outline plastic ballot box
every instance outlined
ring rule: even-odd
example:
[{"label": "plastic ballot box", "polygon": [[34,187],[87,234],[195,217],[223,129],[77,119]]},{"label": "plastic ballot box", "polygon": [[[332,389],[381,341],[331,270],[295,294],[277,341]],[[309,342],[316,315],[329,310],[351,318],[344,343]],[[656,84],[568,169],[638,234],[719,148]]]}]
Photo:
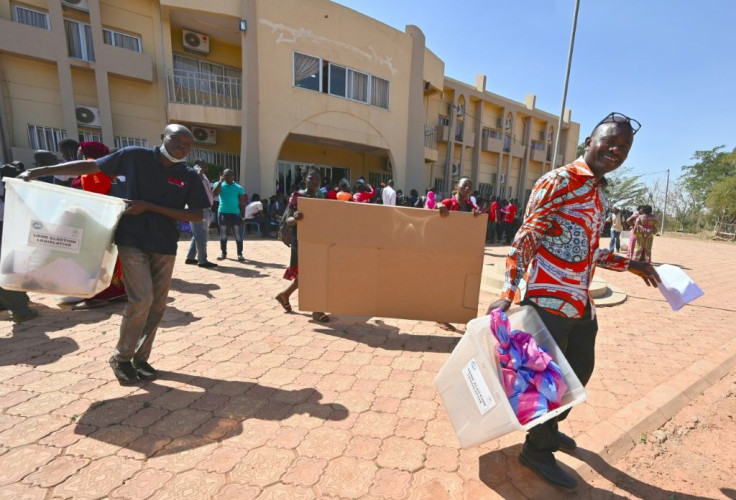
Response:
[{"label": "plastic ballot box", "polygon": [[83,298],[92,296],[109,286],[117,256],[117,248],[113,242],[114,232],[126,205],[121,199],[35,181],[28,182],[10,178],[5,180],[6,186],[4,221],[0,259],[0,286],[9,289],[79,297]]},{"label": "plastic ballot box", "polygon": [[490,329],[490,316],[473,319],[468,323],[466,332],[436,377],[435,383],[460,443],[465,448],[480,444],[514,431],[525,431],[586,400],[586,392],[544,324],[532,306],[524,306],[509,315],[510,331],[519,330],[530,333],[539,345],[545,347],[560,367],[567,390],[562,398],[561,406],[523,425],[519,422],[508,400],[501,379],[501,369],[496,352],[497,341]]}]

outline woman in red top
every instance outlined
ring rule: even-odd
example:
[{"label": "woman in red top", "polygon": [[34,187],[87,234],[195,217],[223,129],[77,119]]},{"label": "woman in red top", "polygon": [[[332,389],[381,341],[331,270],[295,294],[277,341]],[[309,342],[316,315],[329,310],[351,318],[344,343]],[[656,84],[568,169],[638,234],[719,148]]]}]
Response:
[{"label": "woman in red top", "polygon": [[[468,212],[472,213],[476,216],[481,214],[481,210],[469,199],[473,191],[473,185],[472,181],[469,177],[465,176],[459,179],[455,189],[456,194],[450,198],[443,199],[437,206],[441,216],[446,217],[451,211],[462,212]],[[440,328],[446,331],[456,331],[455,327],[448,323],[436,323]]]},{"label": "woman in red top", "polygon": [[[114,301],[118,301],[127,300],[127,294],[123,280],[119,258],[117,259],[110,285],[107,288],[96,295],[72,306],[73,310],[88,309],[102,307]],[[80,178],[82,190],[107,195],[111,189],[112,183],[112,179],[102,172],[94,174],[82,175]],[[102,143],[95,141],[81,142],[78,157],[81,159],[96,159],[101,158],[109,154],[109,149]]]}]

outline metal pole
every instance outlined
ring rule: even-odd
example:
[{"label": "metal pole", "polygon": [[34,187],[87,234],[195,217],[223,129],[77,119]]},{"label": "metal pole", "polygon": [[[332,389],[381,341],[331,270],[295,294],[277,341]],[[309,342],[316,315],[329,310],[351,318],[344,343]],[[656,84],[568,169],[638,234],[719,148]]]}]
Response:
[{"label": "metal pole", "polygon": [[664,205],[662,217],[662,222],[660,232],[662,234],[664,234],[665,222],[667,206],[668,191],[669,183],[669,175],[670,171],[668,168],[667,170],[666,188],[665,190]]},{"label": "metal pole", "polygon": [[561,136],[563,117],[565,110],[567,90],[568,90],[569,77],[573,52],[580,0],[576,0],[572,30],[571,34],[565,80],[563,95],[561,112],[558,120],[557,133],[552,161],[552,168],[556,168],[558,152],[560,147]]}]

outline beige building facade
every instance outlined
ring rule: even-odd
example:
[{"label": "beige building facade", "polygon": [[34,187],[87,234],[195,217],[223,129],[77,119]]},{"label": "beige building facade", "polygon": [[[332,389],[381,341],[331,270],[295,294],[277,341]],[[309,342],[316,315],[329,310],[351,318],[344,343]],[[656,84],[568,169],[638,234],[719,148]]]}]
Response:
[{"label": "beige building facade", "polygon": [[183,123],[193,130],[197,145],[190,156],[235,169],[247,192],[265,195],[291,191],[300,181],[303,166],[316,164],[327,178],[355,182],[361,175],[374,184],[393,178],[398,189],[421,191],[430,186],[447,193],[460,175],[469,175],[483,194],[523,198],[539,175],[575,157],[580,125],[564,117],[560,158],[554,163],[551,158],[557,118],[536,108],[533,94],[522,104],[486,91],[483,75],[471,86],[444,76],[444,62],[428,49],[421,29],[408,25],[403,32],[328,0],[130,0],[0,0],[0,155],[5,162],[15,158],[31,165],[34,149],[56,150],[63,136],[104,142],[111,147],[156,145],[165,123]]}]

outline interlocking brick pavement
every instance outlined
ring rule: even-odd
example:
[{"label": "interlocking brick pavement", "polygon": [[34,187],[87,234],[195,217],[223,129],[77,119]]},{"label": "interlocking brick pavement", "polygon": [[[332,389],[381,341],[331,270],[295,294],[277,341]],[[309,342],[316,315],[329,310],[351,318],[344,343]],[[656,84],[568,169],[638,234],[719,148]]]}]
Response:
[{"label": "interlocking brick pavement", "polygon": [[[517,458],[524,435],[515,433],[467,450],[460,448],[432,380],[463,333],[444,332],[429,322],[376,318],[335,317],[329,324],[314,323],[307,313],[285,314],[273,298],[286,284],[282,278],[289,250],[274,240],[246,239],[244,265],[229,259],[213,271],[183,264],[185,243],[181,244],[168,305],[150,361],[164,373],[160,380],[124,388],[115,382],[107,362],[117,338],[122,303],[91,311],[73,311],[57,306],[53,297],[30,294],[42,316],[23,324],[0,321],[0,498],[339,498],[400,499],[565,497],[519,465]],[[680,265],[705,289],[707,295],[674,314],[660,295],[631,274],[600,270],[597,274],[629,294],[623,305],[598,309],[597,365],[588,389],[588,402],[576,407],[562,426],[583,448],[577,456],[559,457],[582,481],[596,474],[608,479],[615,471],[600,465],[628,450],[643,432],[655,428],[736,364],[736,344],[729,328],[735,317],[736,244],[660,237],[654,243],[655,260]],[[486,264],[499,263],[507,247],[486,247]],[[607,492],[582,485],[575,496],[596,499]],[[481,312],[494,297],[481,292]],[[210,254],[217,254],[217,242],[210,242]]]}]

